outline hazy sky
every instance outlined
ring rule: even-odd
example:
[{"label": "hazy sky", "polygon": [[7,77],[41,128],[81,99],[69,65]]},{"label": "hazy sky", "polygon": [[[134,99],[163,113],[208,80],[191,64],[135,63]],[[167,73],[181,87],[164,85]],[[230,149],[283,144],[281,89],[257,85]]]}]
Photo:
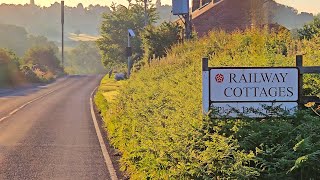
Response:
[{"label": "hazy sky", "polygon": [[[305,11],[315,13],[320,13],[320,0],[276,0],[277,2],[288,5],[294,7],[300,11]],[[90,4],[96,4],[109,5],[113,2],[115,2],[123,4],[127,4],[127,0],[65,0],[65,3],[70,6],[76,6],[77,4],[81,2],[84,6],[88,6]],[[15,4],[25,4],[30,2],[30,0],[0,0],[0,3]],[[37,5],[45,6],[49,6],[58,0],[34,0]],[[171,4],[172,0],[162,0],[163,5],[164,4]]]}]

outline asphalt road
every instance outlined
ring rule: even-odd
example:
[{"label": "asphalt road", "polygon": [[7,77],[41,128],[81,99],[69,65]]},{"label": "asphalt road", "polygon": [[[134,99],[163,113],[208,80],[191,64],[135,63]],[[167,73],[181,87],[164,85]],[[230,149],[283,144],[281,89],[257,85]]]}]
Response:
[{"label": "asphalt road", "polygon": [[[62,79],[50,85],[46,86],[30,88],[7,93],[0,95],[0,180],[46,179],[74,179],[78,180],[83,179],[93,180],[104,179],[110,179],[104,160],[91,116],[89,99],[92,91],[98,85],[100,78],[97,76],[75,76]],[[28,103],[25,107],[21,105]]]}]

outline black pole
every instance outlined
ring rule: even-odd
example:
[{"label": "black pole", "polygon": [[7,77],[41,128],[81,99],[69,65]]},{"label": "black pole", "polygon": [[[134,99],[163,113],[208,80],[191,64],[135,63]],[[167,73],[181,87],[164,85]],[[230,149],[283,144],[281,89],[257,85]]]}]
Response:
[{"label": "black pole", "polygon": [[[299,74],[299,100],[300,106],[303,102],[303,73]],[[296,58],[296,65],[300,70],[303,66],[303,56],[301,55],[297,55]]]},{"label": "black pole", "polygon": [[62,67],[64,67],[64,1],[61,1],[61,18],[62,32]]},{"label": "black pole", "polygon": [[184,15],[183,16],[185,20],[185,35],[186,39],[191,39],[191,34],[192,32],[191,25],[192,27],[191,22],[191,18],[189,13]]},{"label": "black pole", "polygon": [[147,11],[148,1],[146,0],[144,0],[144,26],[146,27],[148,24],[148,16]]}]

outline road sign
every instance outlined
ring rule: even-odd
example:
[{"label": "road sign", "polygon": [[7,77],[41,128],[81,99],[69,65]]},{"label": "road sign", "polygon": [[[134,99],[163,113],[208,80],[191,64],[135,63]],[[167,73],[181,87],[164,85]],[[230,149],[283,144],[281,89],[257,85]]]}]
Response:
[{"label": "road sign", "polygon": [[133,30],[132,29],[128,29],[128,33],[130,37],[135,37],[135,34]]},{"label": "road sign", "polygon": [[297,102],[299,94],[298,93],[299,86],[298,80],[299,72],[297,68],[242,68],[236,69],[210,69],[210,100],[217,102],[221,101],[228,102],[267,102],[271,101],[280,102]]},{"label": "road sign", "polygon": [[298,104],[297,102],[272,102],[274,103],[268,102],[245,102],[237,103],[229,102],[225,102],[223,103],[211,103],[211,108],[214,112],[215,110],[214,116],[218,118],[218,117],[222,117],[226,116],[231,117],[237,117],[240,115],[253,118],[262,118],[268,116],[270,117],[275,116],[287,114],[290,115],[294,114],[297,110]]},{"label": "road sign", "polygon": [[240,115],[244,115],[250,117],[255,117],[274,116],[281,112],[283,114],[293,114],[297,109],[299,98],[299,70],[295,67],[273,68],[250,68],[246,67],[236,68],[208,68],[208,59],[204,58],[203,61],[203,105],[204,113],[207,113],[210,108],[214,110],[218,117],[224,116],[237,117]]},{"label": "road sign", "polygon": [[172,0],[172,11],[173,15],[182,15],[189,14],[189,0]]}]

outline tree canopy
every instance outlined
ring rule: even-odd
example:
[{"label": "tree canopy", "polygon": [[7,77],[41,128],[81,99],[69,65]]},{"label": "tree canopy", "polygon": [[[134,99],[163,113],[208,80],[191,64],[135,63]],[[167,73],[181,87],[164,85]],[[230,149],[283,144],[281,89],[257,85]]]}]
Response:
[{"label": "tree canopy", "polygon": [[37,46],[29,49],[25,54],[23,60],[24,64],[31,66],[37,66],[42,69],[40,70],[46,71],[50,71],[53,73],[57,73],[62,71],[62,67],[61,67],[59,59],[57,58],[55,50],[51,47],[50,46],[44,47]]},{"label": "tree canopy", "polygon": [[19,70],[19,58],[11,51],[6,49],[0,48],[0,87],[5,86],[11,86],[17,84],[18,84],[24,81],[24,79],[22,74]]},{"label": "tree canopy", "polygon": [[107,71],[106,70],[101,62],[101,55],[99,54],[99,50],[97,46],[94,42],[81,42],[76,48],[67,53],[66,59],[66,63],[65,68],[68,73],[73,74],[91,74],[104,73]]},{"label": "tree canopy", "polygon": [[[98,46],[101,51],[103,64],[107,67],[117,64],[125,63],[126,61],[125,50],[128,44],[127,39],[128,29],[132,29],[135,33],[137,37],[131,38],[131,45],[133,49],[134,56],[138,57],[142,55],[141,40],[140,32],[142,31],[145,25],[144,22],[144,7],[138,3],[134,4],[132,3],[127,7],[120,5],[112,5],[112,13],[110,14],[105,13],[103,16],[103,21],[100,29],[102,37],[97,41]],[[150,24],[154,23],[157,17],[155,10],[155,8],[151,7],[147,9],[148,17],[148,23]]]},{"label": "tree canopy", "polygon": [[171,46],[177,43],[182,40],[182,28],[179,24],[175,23],[165,22],[160,25],[160,26],[156,27],[152,26],[148,26],[142,34],[143,47],[144,51],[144,58],[148,59],[148,60],[154,56],[156,58],[165,56],[167,52],[166,51],[171,48]]},{"label": "tree canopy", "polygon": [[316,36],[319,36],[320,34],[320,17],[316,17],[313,21],[313,22],[310,23],[305,25],[304,26],[302,29],[298,30],[298,32],[300,39],[307,39],[309,40]]}]

